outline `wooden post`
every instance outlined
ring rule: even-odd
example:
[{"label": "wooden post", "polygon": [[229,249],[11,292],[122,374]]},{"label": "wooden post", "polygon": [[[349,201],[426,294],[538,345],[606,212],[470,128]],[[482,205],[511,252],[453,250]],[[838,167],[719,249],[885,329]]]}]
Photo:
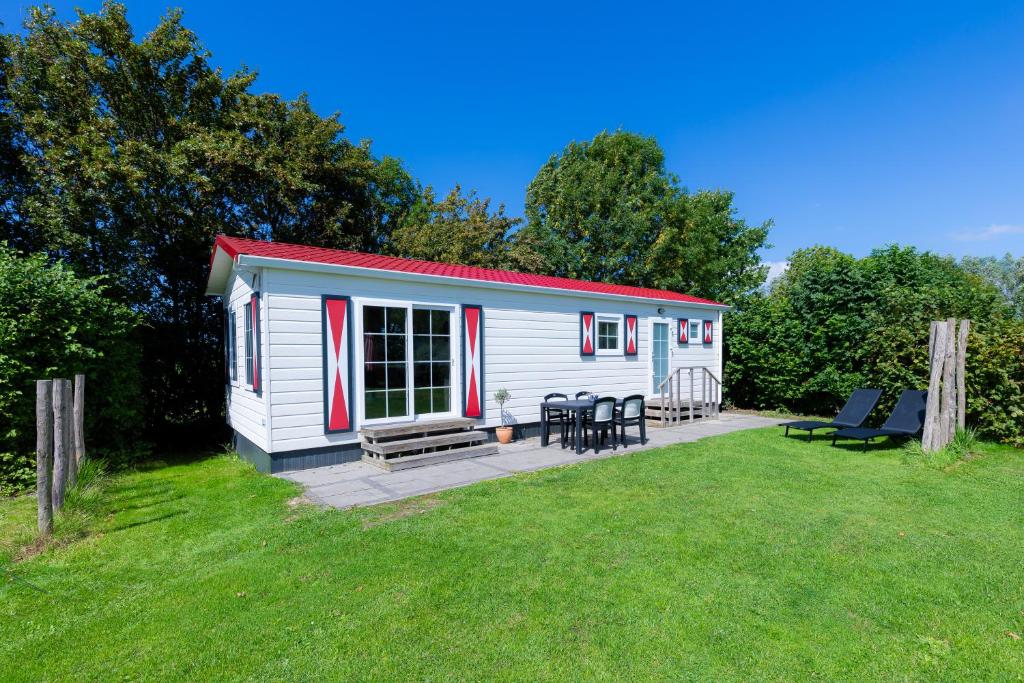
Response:
[{"label": "wooden post", "polygon": [[73,405],[74,401],[73,390],[73,385],[71,380],[62,380],[65,384],[65,406],[64,410],[65,420],[65,435],[64,439],[67,456],[65,492],[77,484],[77,467],[74,457],[74,432]]},{"label": "wooden post", "polygon": [[933,323],[934,331],[934,342],[931,346],[930,367],[930,377],[922,442],[922,446],[925,451],[934,451],[940,449],[939,426],[940,398],[944,351],[946,344],[946,326]]},{"label": "wooden post", "polygon": [[41,534],[48,535],[53,531],[53,512],[51,494],[51,476],[53,437],[52,382],[48,380],[37,380],[36,415],[36,423],[37,437],[36,442],[37,484],[36,488],[38,529]]},{"label": "wooden post", "polygon": [[74,379],[73,402],[72,412],[73,416],[72,430],[73,434],[73,450],[71,459],[72,465],[72,475],[73,481],[77,481],[77,476],[80,464],[85,455],[84,438],[84,405],[85,375],[77,374]]},{"label": "wooden post", "polygon": [[691,425],[694,421],[694,377],[693,368],[691,367],[688,372],[690,385],[689,392],[689,422]]},{"label": "wooden post", "polygon": [[930,328],[928,352],[929,371],[933,362],[935,343],[936,331],[938,323],[934,321],[930,323]]},{"label": "wooden post", "polygon": [[957,351],[957,367],[956,371],[957,393],[957,426],[963,430],[966,426],[965,416],[966,412],[966,349],[969,336],[970,320],[960,320]]},{"label": "wooden post", "polygon": [[66,440],[67,430],[65,409],[67,404],[65,396],[66,390],[65,380],[55,379],[52,386],[53,392],[53,452],[54,456],[52,490],[52,505],[54,512],[59,511],[63,504],[65,489],[67,481],[68,445]]},{"label": "wooden post", "polygon": [[956,348],[956,320],[949,319],[945,322],[946,332],[946,343],[943,353],[943,368],[942,405],[940,411],[940,433],[941,443],[940,448],[949,444],[955,432],[955,383],[954,379]]}]

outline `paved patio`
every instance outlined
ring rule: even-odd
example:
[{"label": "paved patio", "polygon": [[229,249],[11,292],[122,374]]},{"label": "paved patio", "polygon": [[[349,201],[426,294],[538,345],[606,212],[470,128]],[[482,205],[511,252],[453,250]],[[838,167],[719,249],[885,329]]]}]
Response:
[{"label": "paved patio", "polygon": [[721,413],[721,418],[666,428],[648,428],[648,444],[641,446],[634,428],[627,437],[628,449],[606,447],[597,455],[591,449],[578,456],[573,449],[561,449],[556,434],[548,448],[541,448],[539,438],[532,438],[501,446],[498,454],[387,473],[376,466],[361,461],[306,470],[280,473],[275,476],[302,484],[305,488],[305,495],[314,502],[338,508],[373,505],[458,487],[511,475],[635,452],[737,431],[780,424],[783,420],[736,413]]}]

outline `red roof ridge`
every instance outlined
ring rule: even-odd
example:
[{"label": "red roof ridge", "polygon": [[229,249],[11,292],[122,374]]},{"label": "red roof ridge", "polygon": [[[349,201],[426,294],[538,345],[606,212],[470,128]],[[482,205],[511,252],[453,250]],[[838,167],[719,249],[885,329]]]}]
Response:
[{"label": "red roof ridge", "polygon": [[222,234],[217,236],[211,256],[211,264],[219,246],[233,259],[239,255],[246,255],[295,261],[408,273],[556,289],[565,289],[577,291],[718,306],[725,305],[711,300],[666,290],[581,280],[548,275],[542,275],[384,255],[348,250],[227,236]]}]

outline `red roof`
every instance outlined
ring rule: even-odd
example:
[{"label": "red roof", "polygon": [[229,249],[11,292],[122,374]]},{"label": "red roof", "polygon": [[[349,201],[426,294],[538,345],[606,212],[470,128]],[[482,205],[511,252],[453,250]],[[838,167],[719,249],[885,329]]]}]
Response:
[{"label": "red roof", "polygon": [[665,290],[611,284],[461,265],[425,261],[343,250],[229,237],[220,234],[216,240],[211,258],[211,267],[219,248],[233,259],[241,255],[395,272],[509,284],[514,285],[653,299],[657,300],[723,306],[718,302]]}]

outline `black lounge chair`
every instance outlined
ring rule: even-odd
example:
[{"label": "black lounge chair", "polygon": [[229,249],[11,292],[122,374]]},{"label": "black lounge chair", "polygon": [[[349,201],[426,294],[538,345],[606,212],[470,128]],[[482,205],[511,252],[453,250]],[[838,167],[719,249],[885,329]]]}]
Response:
[{"label": "black lounge chair", "polygon": [[823,421],[808,420],[791,422],[782,424],[786,429],[785,434],[788,438],[789,429],[808,431],[808,441],[812,440],[814,430],[828,428],[837,429],[846,427],[851,428],[860,427],[876,405],[883,391],[876,389],[856,389],[852,394],[836,418],[829,422]]},{"label": "black lounge chair", "polygon": [[921,390],[905,390],[901,395],[894,409],[880,429],[858,428],[840,429],[832,434],[832,443],[834,447],[837,439],[846,439],[863,440],[865,452],[871,439],[884,436],[909,438],[915,436],[922,430],[926,411],[927,391]]}]

